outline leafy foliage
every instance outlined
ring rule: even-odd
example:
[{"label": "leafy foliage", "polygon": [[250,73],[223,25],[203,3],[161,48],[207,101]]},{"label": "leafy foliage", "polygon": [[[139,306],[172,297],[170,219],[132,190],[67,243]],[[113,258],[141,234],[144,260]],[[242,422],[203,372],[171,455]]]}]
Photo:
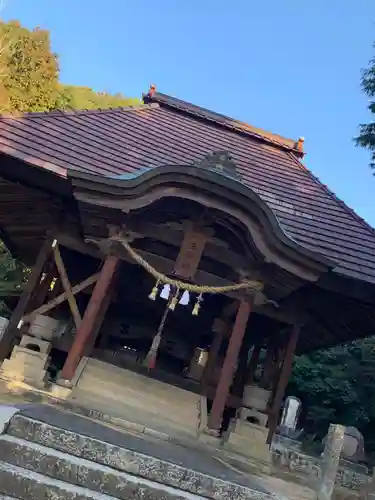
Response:
[{"label": "leafy foliage", "polygon": [[293,372],[288,389],[288,393],[301,399],[303,406],[301,418],[301,424],[307,434],[321,440],[327,432],[330,423],[339,423],[349,426],[355,426],[364,434],[367,451],[375,453],[375,338],[368,338],[345,346],[341,346],[301,356],[295,359]]},{"label": "leafy foliage", "polygon": [[58,106],[60,94],[58,86],[58,74],[59,70],[57,56],[51,52],[49,32],[38,28],[31,31],[22,27],[18,22],[14,21],[9,23],[0,22],[0,71],[1,77],[0,100],[0,111],[7,112],[16,111],[20,112],[31,111],[46,111],[54,109]]},{"label": "leafy foliage", "polygon": [[58,56],[51,51],[50,35],[48,31],[37,28],[30,30],[21,26],[17,21],[6,23],[0,21],[0,112],[35,112],[48,111],[56,109],[103,109],[138,104],[140,100],[127,98],[121,94],[112,95],[105,92],[95,92],[91,88],[60,84],[59,79],[59,71]]},{"label": "leafy foliage", "polygon": [[[371,161],[370,166],[375,170],[375,122],[373,121],[369,123],[360,125],[360,135],[355,139],[357,144],[358,145],[368,149],[371,153]],[[368,108],[373,117],[375,114],[375,58],[370,61],[369,68],[363,71],[361,83],[363,90],[370,100]]]},{"label": "leafy foliage", "polygon": [[61,107],[67,109],[102,109],[122,107],[139,104],[139,100],[135,99],[127,98],[121,94],[112,95],[105,92],[96,92],[87,87],[82,87],[66,85],[62,85],[61,90],[62,100]]},{"label": "leafy foliage", "polygon": [[[13,258],[3,242],[0,241],[0,297],[5,297],[20,294],[29,274],[29,270],[18,261]],[[7,306],[0,300],[0,314],[3,315],[8,313]]]}]

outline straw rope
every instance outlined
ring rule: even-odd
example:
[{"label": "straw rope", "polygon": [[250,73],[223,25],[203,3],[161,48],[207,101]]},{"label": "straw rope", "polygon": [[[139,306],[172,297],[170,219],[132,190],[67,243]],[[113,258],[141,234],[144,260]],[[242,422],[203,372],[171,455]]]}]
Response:
[{"label": "straw rope", "polygon": [[197,285],[170,278],[158,271],[153,267],[140,255],[132,248],[126,238],[119,235],[110,237],[110,241],[114,241],[120,243],[126,250],[131,257],[160,283],[168,284],[181,290],[187,290],[188,292],[200,294],[214,294],[227,293],[243,289],[246,289],[253,292],[259,292],[263,290],[263,285],[261,281],[245,280],[240,283],[231,285],[219,286]]}]

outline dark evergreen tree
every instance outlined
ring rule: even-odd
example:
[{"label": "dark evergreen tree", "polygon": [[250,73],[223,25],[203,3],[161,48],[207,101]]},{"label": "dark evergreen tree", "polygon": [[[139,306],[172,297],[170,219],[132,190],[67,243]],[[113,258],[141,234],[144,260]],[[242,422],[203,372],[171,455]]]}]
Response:
[{"label": "dark evergreen tree", "polygon": [[[368,108],[373,119],[375,115],[375,58],[370,61],[369,67],[363,71],[361,83],[363,90],[369,99]],[[371,167],[375,170],[375,121],[373,120],[366,124],[360,125],[360,133],[356,140],[357,145],[367,148],[371,154]]]}]

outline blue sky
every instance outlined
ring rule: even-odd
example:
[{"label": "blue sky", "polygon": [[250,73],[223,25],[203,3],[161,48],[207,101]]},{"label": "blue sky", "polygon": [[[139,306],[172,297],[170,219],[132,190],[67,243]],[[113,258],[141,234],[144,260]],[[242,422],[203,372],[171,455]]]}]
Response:
[{"label": "blue sky", "polygon": [[360,90],[360,71],[375,53],[371,46],[375,38],[375,0],[274,0],[263,1],[247,0],[191,0],[184,2],[180,0],[106,0],[8,0],[2,15],[7,19],[18,19],[28,27],[39,26],[51,30],[53,48],[60,56],[62,80],[67,83],[91,86],[96,89],[138,96],[152,83],[161,91],[289,137],[305,136],[306,165],[341,198],[375,227],[375,179],[368,168],[369,156],[367,152],[354,147],[352,139],[356,134],[358,124],[369,119],[366,109],[367,100]]}]

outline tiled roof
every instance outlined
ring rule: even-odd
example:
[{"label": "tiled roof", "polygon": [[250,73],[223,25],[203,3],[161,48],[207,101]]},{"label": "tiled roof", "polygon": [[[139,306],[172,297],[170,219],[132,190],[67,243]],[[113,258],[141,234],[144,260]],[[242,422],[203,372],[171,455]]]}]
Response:
[{"label": "tiled roof", "polygon": [[34,165],[48,169],[65,176],[67,169],[107,176],[115,176],[145,167],[186,164],[201,158],[209,152],[226,149],[232,154],[243,182],[259,194],[273,210],[286,234],[299,243],[322,254],[337,263],[336,272],[355,278],[375,283],[375,231],[315,178],[301,163],[293,141],[254,128],[158,93],[151,103],[134,108],[124,108],[109,110],[43,113],[0,118],[0,151]]}]

